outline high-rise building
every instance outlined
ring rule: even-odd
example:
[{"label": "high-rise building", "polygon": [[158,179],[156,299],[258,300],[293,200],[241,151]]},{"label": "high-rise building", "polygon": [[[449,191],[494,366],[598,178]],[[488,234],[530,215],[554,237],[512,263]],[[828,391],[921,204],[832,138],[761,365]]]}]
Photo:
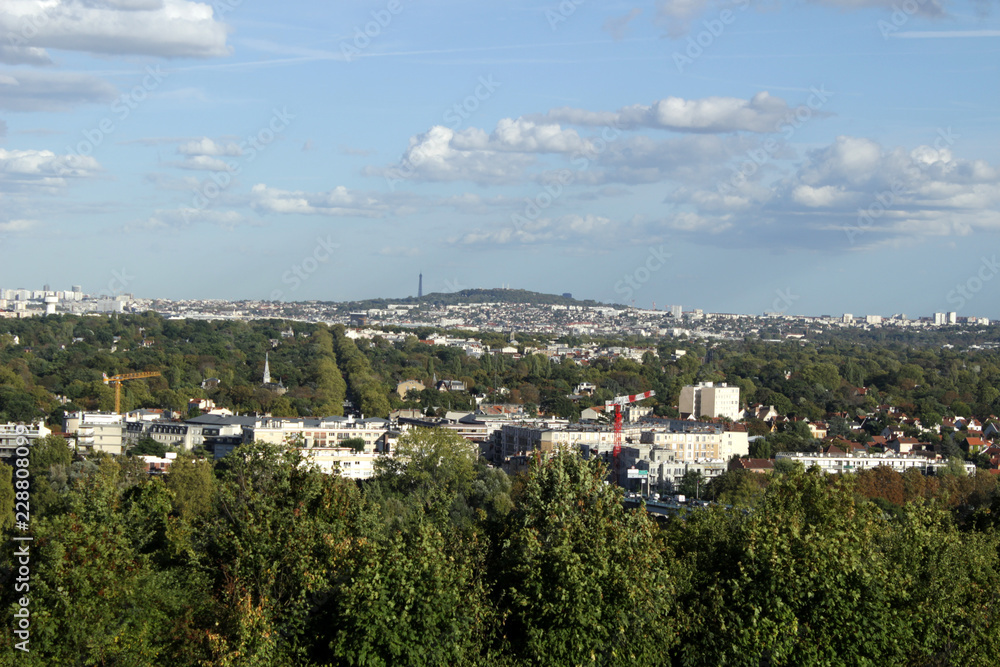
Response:
[{"label": "high-rise building", "polygon": [[725,382],[716,387],[712,382],[684,386],[681,391],[679,401],[679,413],[693,415],[697,418],[702,416],[727,418],[735,421],[739,419],[740,408],[739,387],[729,387]]},{"label": "high-rise building", "polygon": [[954,312],[951,312],[947,313],[948,320],[948,324],[957,324],[957,313],[953,311]]},{"label": "high-rise building", "polygon": [[947,318],[946,313],[940,312],[936,312],[934,315],[934,325],[943,325],[947,323]]}]

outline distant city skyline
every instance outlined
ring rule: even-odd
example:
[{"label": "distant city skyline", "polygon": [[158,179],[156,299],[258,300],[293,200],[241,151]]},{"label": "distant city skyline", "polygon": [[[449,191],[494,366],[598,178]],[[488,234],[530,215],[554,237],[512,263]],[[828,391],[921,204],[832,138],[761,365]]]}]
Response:
[{"label": "distant city skyline", "polygon": [[[677,304],[663,303],[649,307],[620,302],[604,302],[586,297],[579,297],[567,292],[559,294],[525,290],[546,296],[558,296],[583,302],[594,301],[603,306],[632,307],[642,311],[669,314],[676,318],[684,313],[733,314],[769,317],[773,316],[812,317],[851,318],[856,321],[869,320],[869,324],[899,316],[911,320],[930,319],[937,325],[955,324],[957,320],[969,318],[1000,319],[979,313],[959,315],[958,311],[937,311],[929,313],[908,313],[897,310],[888,310],[880,312],[812,312],[794,311],[787,308],[777,308],[760,312],[736,310],[732,311],[714,310],[695,304]],[[0,310],[8,309],[23,297],[39,302],[44,294],[53,294],[65,299],[66,303],[79,303],[84,296],[103,302],[102,312],[123,312],[133,301],[227,301],[238,302],[244,299],[226,299],[218,297],[207,297],[203,299],[171,299],[164,296],[136,294],[130,292],[102,290],[91,294],[75,283],[68,291],[47,284],[39,288],[20,287],[8,288],[0,285]],[[439,295],[443,296],[461,291],[520,289],[503,286],[488,288],[463,288],[454,292],[436,292],[420,295],[423,273],[418,276],[418,294],[374,297],[388,302]],[[48,312],[55,314],[79,311],[68,311],[61,306],[54,313],[55,305],[64,301],[44,299]],[[786,292],[778,297],[773,306],[787,306],[794,303],[794,296]],[[326,302],[349,305],[357,300]],[[285,304],[294,304],[296,301],[280,301]],[[260,301],[257,299],[245,299],[247,301]]]},{"label": "distant city skyline", "polygon": [[744,0],[613,3],[512,1],[494,5],[376,0],[334,6],[312,0],[281,6],[236,0],[125,2],[105,0],[7,0],[0,7],[0,287],[83,284],[89,293],[132,293],[144,297],[346,301],[413,296],[419,274],[424,294],[498,285],[643,307],[679,303],[714,312],[778,312],[1000,316],[1000,265],[993,250],[1000,238],[1000,94],[997,85],[1000,14],[973,0],[901,4],[886,0],[821,0],[766,6]]}]

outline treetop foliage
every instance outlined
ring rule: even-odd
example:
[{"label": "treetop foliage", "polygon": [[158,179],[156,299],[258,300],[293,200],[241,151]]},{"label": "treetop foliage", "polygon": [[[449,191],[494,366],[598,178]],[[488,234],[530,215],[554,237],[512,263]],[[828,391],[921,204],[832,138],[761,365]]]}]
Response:
[{"label": "treetop foliage", "polygon": [[[307,463],[295,448],[257,443],[246,444],[213,465],[182,455],[166,478],[135,473],[129,457],[73,459],[61,438],[48,438],[33,445],[32,498],[44,480],[49,498],[32,514],[31,653],[18,656],[18,664],[144,665],[633,665],[773,664],[992,665],[1000,648],[1000,533],[1000,496],[994,476],[928,478],[881,469],[843,477],[795,467],[784,473],[733,472],[711,482],[705,492],[734,506],[719,504],[656,522],[642,510],[625,510],[621,490],[606,483],[603,463],[563,449],[536,461],[515,480],[485,464],[462,438],[444,431],[415,430],[403,437],[397,459],[381,464],[375,478],[359,483],[325,474]],[[18,592],[4,585],[2,634],[10,647]],[[0,578],[10,584],[17,565],[10,549],[0,554]],[[10,478],[0,465],[0,507],[14,496]]]}]

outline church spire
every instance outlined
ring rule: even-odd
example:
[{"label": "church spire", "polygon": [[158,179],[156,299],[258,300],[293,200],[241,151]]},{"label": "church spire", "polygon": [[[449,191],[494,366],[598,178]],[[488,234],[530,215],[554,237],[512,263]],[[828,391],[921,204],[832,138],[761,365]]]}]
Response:
[{"label": "church spire", "polygon": [[267,385],[271,383],[271,380],[269,366],[269,361],[268,352],[265,355],[265,365],[263,377],[263,384]]}]

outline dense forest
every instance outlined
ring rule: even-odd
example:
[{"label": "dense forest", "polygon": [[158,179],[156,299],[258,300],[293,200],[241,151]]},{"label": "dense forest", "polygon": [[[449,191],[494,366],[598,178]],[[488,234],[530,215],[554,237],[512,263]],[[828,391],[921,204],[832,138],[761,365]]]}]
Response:
[{"label": "dense forest", "polygon": [[[30,462],[32,519],[28,589],[13,586],[18,567],[11,540],[0,554],[5,664],[150,666],[421,665],[995,665],[1000,651],[1000,501],[993,476],[924,478],[883,469],[860,475],[831,476],[797,466],[764,475],[740,471],[713,480],[710,491],[730,503],[695,509],[659,522],[623,507],[620,488],[605,483],[602,463],[562,450],[515,478],[485,465],[460,437],[440,431],[412,431],[402,439],[399,459],[381,461],[375,478],[358,483],[306,467],[296,450],[248,444],[214,465],[182,457],[166,477],[149,477],[128,457],[75,458],[63,440],[52,436],[34,444]],[[16,651],[15,614],[22,596],[29,596],[29,653]],[[0,465],[0,509],[8,537],[14,493],[10,466]]]}]

